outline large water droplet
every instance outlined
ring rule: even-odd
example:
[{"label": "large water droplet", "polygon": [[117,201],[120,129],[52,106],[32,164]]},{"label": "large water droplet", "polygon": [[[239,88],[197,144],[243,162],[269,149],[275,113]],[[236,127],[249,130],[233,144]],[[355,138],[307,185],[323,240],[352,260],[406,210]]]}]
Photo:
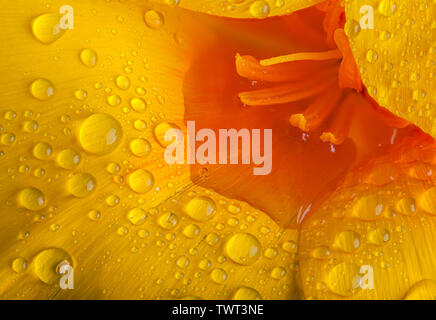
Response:
[{"label": "large water droplet", "polygon": [[18,200],[18,204],[30,210],[36,211],[41,209],[45,207],[46,201],[45,202],[45,197],[42,191],[36,188],[32,187],[29,187],[24,189],[19,192],[17,200]]},{"label": "large water droplet", "polygon": [[146,110],[147,104],[145,100],[144,99],[135,97],[130,100],[130,104],[132,108],[136,111],[140,113],[142,113]]},{"label": "large water droplet", "polygon": [[47,100],[51,98],[54,94],[54,86],[52,82],[50,80],[41,78],[41,79],[34,80],[30,86],[31,95],[40,100]]},{"label": "large water droplet", "polygon": [[63,275],[60,271],[60,265],[67,264],[73,266],[72,259],[68,253],[61,249],[57,248],[49,248],[39,253],[35,258],[33,262],[34,268],[35,273],[42,282],[49,284],[59,284],[60,279]]},{"label": "large water droplet", "polygon": [[42,160],[46,160],[50,158],[52,156],[53,150],[52,146],[48,143],[44,142],[40,142],[35,145],[33,149],[33,155],[38,159]]},{"label": "large water droplet", "polygon": [[141,157],[145,157],[150,153],[151,149],[151,145],[149,141],[145,139],[140,138],[136,139],[135,139],[130,142],[130,148],[132,152],[135,156]]},{"label": "large water droplet", "polygon": [[250,12],[254,18],[266,18],[269,14],[271,9],[269,3],[264,0],[257,0],[253,2],[250,7]]},{"label": "large water droplet", "polygon": [[83,50],[80,53],[80,59],[83,64],[88,67],[91,68],[96,66],[97,62],[98,59],[97,54],[93,49],[88,48]]},{"label": "large water droplet", "polygon": [[164,18],[162,14],[154,10],[149,10],[145,13],[144,18],[145,22],[148,27],[152,29],[160,29],[164,24]]},{"label": "large water droplet", "polygon": [[81,198],[86,197],[92,194],[96,190],[97,182],[95,178],[91,174],[85,173],[79,173],[74,175],[68,180],[67,187],[68,190],[73,196]]},{"label": "large water droplet", "polygon": [[23,258],[21,257],[17,257],[19,258],[14,259],[12,263],[12,268],[16,273],[20,273],[25,271],[26,270],[28,265],[27,261]]},{"label": "large water droplet", "polygon": [[232,297],[232,300],[261,300],[262,298],[258,291],[255,290],[255,289],[247,287],[239,287],[234,293]]},{"label": "large water droplet", "polygon": [[192,219],[203,222],[211,219],[215,214],[217,208],[215,202],[211,198],[203,196],[192,198],[185,207],[185,211]]},{"label": "large water droplet", "polygon": [[119,75],[115,80],[115,82],[118,88],[123,90],[127,90],[130,86],[130,80],[127,76],[123,75]]},{"label": "large water droplet", "polygon": [[100,113],[92,115],[85,120],[80,127],[79,138],[80,143],[84,150],[96,154],[107,154],[112,152],[121,142],[123,134],[122,128],[119,122],[111,116],[107,114]]},{"label": "large water droplet", "polygon": [[60,14],[52,13],[46,13],[48,14],[43,14],[34,19],[32,23],[32,30],[34,37],[44,44],[50,44],[58,39],[64,34],[66,30],[60,27],[60,21],[62,17]]},{"label": "large water droplet", "polygon": [[354,289],[359,286],[360,280],[360,269],[357,265],[350,263],[342,263],[337,265],[331,269],[328,275],[328,285],[331,291],[339,295],[344,296],[348,296],[352,295]]},{"label": "large water droplet", "polygon": [[149,191],[153,188],[154,182],[154,178],[151,172],[147,170],[142,169],[138,169],[132,173],[128,176],[128,183],[131,189],[136,192],[139,193],[145,193]]},{"label": "large water droplet", "polygon": [[343,232],[336,236],[334,244],[338,248],[345,252],[351,252],[357,249],[360,245],[360,238],[359,234],[353,231],[343,231]]},{"label": "large water droplet", "polygon": [[216,268],[211,272],[210,276],[213,281],[218,284],[223,284],[227,279],[227,274],[224,270],[220,268]]},{"label": "large water droplet", "polygon": [[257,238],[250,234],[246,233],[238,233],[229,238],[226,243],[224,249],[225,252],[228,257],[238,264],[247,265],[253,264],[258,258],[261,250],[261,246]]},{"label": "large water droplet", "polygon": [[162,122],[164,123],[159,123],[154,129],[154,134],[157,141],[161,146],[166,147],[170,145],[174,141],[165,141],[165,134],[168,130],[173,129],[178,129],[180,128],[176,125],[172,123]]},{"label": "large water droplet", "polygon": [[134,208],[128,212],[128,218],[130,222],[134,225],[141,225],[144,223],[147,216],[145,210],[144,210],[140,208]]},{"label": "large water droplet", "polygon": [[65,169],[69,169],[69,170],[73,169],[79,165],[81,158],[81,157],[80,153],[72,149],[65,149],[58,153],[56,160],[59,166]]}]

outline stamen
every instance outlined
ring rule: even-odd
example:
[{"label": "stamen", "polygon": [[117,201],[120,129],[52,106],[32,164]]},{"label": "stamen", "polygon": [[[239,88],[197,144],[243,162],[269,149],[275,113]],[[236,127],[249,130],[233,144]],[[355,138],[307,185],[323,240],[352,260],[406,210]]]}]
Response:
[{"label": "stamen", "polygon": [[240,99],[245,105],[256,106],[278,104],[293,102],[315,96],[338,81],[336,77],[329,77],[327,78],[323,77],[315,81],[311,79],[294,83],[287,83],[282,85],[269,88],[245,92],[240,93],[239,96]]},{"label": "stamen", "polygon": [[321,140],[335,144],[341,144],[347,139],[352,121],[352,119],[354,112],[354,108],[359,105],[357,100],[360,96],[352,92],[351,92],[339,106],[335,111],[335,114],[329,125],[330,129],[322,133],[320,137]]},{"label": "stamen", "polygon": [[319,96],[303,113],[297,114],[292,115],[289,120],[290,124],[301,129],[301,130],[306,132],[311,131],[320,127],[331,113],[341,99],[343,92],[342,90],[338,90],[334,85],[326,90],[326,92]]},{"label": "stamen", "polygon": [[337,61],[299,61],[291,62],[286,64],[266,66],[261,65],[257,59],[248,55],[242,56],[237,53],[235,61],[237,72],[241,76],[251,80],[258,80],[272,82],[300,81],[320,73],[331,74],[337,71],[339,64]]},{"label": "stamen", "polygon": [[269,66],[289,62],[308,60],[314,61],[337,60],[342,59],[342,54],[340,50],[337,49],[323,52],[306,52],[298,53],[287,55],[279,56],[268,59],[261,60],[260,63],[263,66]]}]

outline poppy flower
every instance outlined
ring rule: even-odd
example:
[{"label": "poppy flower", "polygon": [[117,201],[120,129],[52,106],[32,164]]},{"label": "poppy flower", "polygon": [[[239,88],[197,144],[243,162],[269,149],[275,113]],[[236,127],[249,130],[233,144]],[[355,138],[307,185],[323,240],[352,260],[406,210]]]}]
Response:
[{"label": "poppy flower", "polygon": [[[0,210],[1,240],[0,297],[4,299],[374,299],[431,298],[436,296],[434,241],[435,191],[433,173],[435,154],[431,90],[434,86],[434,29],[431,23],[435,9],[430,0],[417,4],[389,1],[308,1],[174,0],[156,1],[128,0],[93,2],[71,1],[69,8],[57,0],[45,5],[29,1],[26,5],[8,2],[2,10],[0,104],[2,115],[0,122]],[[253,165],[231,164],[168,164],[164,159],[166,131],[176,128],[186,131],[186,121],[195,121],[197,130],[204,129],[272,129],[272,169],[269,175],[253,176]],[[370,4],[374,9],[374,29],[360,30],[361,7]]]}]

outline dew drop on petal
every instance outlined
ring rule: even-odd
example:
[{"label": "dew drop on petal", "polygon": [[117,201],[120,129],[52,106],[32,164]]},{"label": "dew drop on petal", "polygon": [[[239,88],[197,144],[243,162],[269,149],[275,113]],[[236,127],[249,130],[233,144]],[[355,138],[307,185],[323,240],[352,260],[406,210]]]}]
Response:
[{"label": "dew drop on petal", "polygon": [[78,166],[81,160],[81,156],[80,153],[75,150],[71,149],[65,149],[58,153],[56,160],[59,166],[65,169],[69,169],[69,170],[73,169]]},{"label": "dew drop on petal", "polygon": [[50,80],[41,78],[41,79],[34,80],[30,86],[30,91],[33,97],[34,97],[39,100],[47,100],[51,98],[54,94],[54,86],[52,82]]},{"label": "dew drop on petal", "polygon": [[151,172],[147,170],[142,169],[138,169],[131,173],[128,177],[128,183],[130,187],[134,192],[141,193],[145,193],[149,191],[153,188],[154,182],[154,178]]},{"label": "dew drop on petal", "polygon": [[256,237],[248,233],[237,233],[232,236],[227,240],[225,245],[224,250],[227,256],[235,262],[239,264],[246,265],[250,265],[254,263],[259,257],[261,250],[261,245]]},{"label": "dew drop on petal", "polygon": [[128,220],[134,225],[141,225],[144,223],[147,216],[145,210],[144,210],[140,208],[134,208],[128,212]]},{"label": "dew drop on petal", "polygon": [[65,29],[60,28],[60,21],[62,17],[60,14],[52,13],[47,13],[39,16],[33,20],[32,25],[32,32],[35,38],[44,44],[49,44],[55,41],[61,37],[65,33]]},{"label": "dew drop on petal", "polygon": [[187,214],[193,219],[197,221],[204,222],[209,220],[215,215],[217,208],[215,202],[211,198],[203,196],[199,196],[190,200],[186,205],[184,209]]},{"label": "dew drop on petal", "polygon": [[88,48],[83,50],[80,53],[80,61],[86,66],[90,68],[95,67],[97,63],[98,59],[97,54],[93,49]]},{"label": "dew drop on petal", "polygon": [[123,132],[121,125],[117,120],[108,114],[99,113],[90,116],[81,124],[79,135],[79,140],[81,145],[85,151],[95,154],[108,154],[115,150],[122,140]]},{"label": "dew drop on petal", "polygon": [[135,156],[140,157],[145,157],[150,153],[151,149],[151,145],[149,141],[145,139],[139,138],[135,139],[130,142],[130,149]]},{"label": "dew drop on petal", "polygon": [[83,198],[88,196],[92,194],[96,189],[97,181],[94,176],[88,173],[79,173],[74,175],[68,180],[67,187],[69,193],[76,197]]},{"label": "dew drop on petal", "polygon": [[46,203],[45,197],[43,192],[40,190],[34,187],[29,187],[20,191],[17,198],[18,204],[23,207],[30,210],[35,211],[39,210],[45,207]]},{"label": "dew drop on petal", "polygon": [[149,10],[145,13],[144,18],[145,22],[148,27],[156,30],[161,28],[164,24],[164,18],[162,14],[161,13],[154,10]]},{"label": "dew drop on petal", "polygon": [[60,267],[66,264],[73,266],[73,262],[71,256],[65,251],[59,248],[50,248],[42,251],[34,258],[33,263],[33,268],[35,273],[39,279],[45,283],[50,284],[58,284],[63,274]]}]

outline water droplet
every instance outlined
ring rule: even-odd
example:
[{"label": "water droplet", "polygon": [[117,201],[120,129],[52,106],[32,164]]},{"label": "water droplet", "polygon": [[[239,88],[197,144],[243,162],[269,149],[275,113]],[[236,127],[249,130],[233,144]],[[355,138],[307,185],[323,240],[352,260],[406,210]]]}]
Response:
[{"label": "water droplet", "polygon": [[198,221],[203,222],[210,220],[215,214],[217,208],[215,202],[211,198],[203,196],[192,198],[185,207],[185,212],[193,219]]},{"label": "water droplet", "polygon": [[262,298],[258,291],[255,290],[255,289],[247,287],[239,287],[234,293],[232,297],[232,300],[262,300]]},{"label": "water droplet", "polygon": [[326,259],[330,258],[331,254],[331,251],[329,247],[325,246],[321,246],[312,250],[311,254],[314,258],[321,259]]},{"label": "water droplet", "polygon": [[130,86],[130,80],[127,76],[123,75],[120,75],[116,78],[115,82],[118,88],[123,90],[127,90]]},{"label": "water droplet", "polygon": [[217,268],[213,270],[210,275],[212,280],[216,283],[219,284],[223,284],[227,279],[227,274],[224,270],[220,268]]},{"label": "water droplet", "polygon": [[79,141],[84,150],[96,154],[108,154],[115,150],[115,149],[121,142],[123,134],[122,128],[119,122],[114,118],[107,114],[99,113],[90,116],[81,124],[79,135]]},{"label": "water droplet", "polygon": [[413,285],[408,291],[404,298],[404,300],[435,300],[436,298],[436,281],[428,279],[426,279],[418,282],[414,284]]},{"label": "water droplet", "polygon": [[137,169],[139,170],[136,170],[128,176],[128,183],[131,189],[134,191],[138,193],[145,193],[149,191],[153,188],[154,182],[154,178],[151,172],[147,170],[141,169]]},{"label": "water droplet", "polygon": [[16,273],[20,273],[24,272],[27,268],[28,264],[26,260],[24,258],[20,257],[14,259],[12,263],[12,268]]},{"label": "water droplet", "polygon": [[416,207],[415,200],[409,196],[398,201],[396,205],[396,208],[399,213],[406,215],[413,215],[416,211]]},{"label": "water droplet", "polygon": [[230,213],[235,214],[236,214],[240,213],[241,209],[239,205],[237,204],[230,204],[227,209]]},{"label": "water droplet", "polygon": [[68,190],[73,196],[81,198],[86,197],[90,195],[95,191],[97,186],[97,182],[95,178],[91,174],[85,173],[79,173],[74,175],[68,180],[67,187]]},{"label": "water droplet", "polygon": [[130,100],[130,104],[132,108],[136,111],[140,113],[142,113],[146,110],[147,106],[147,104],[145,100],[144,99],[135,97]]},{"label": "water droplet", "polygon": [[432,187],[423,193],[418,199],[418,204],[420,208],[421,208],[428,213],[434,215],[436,215],[436,202],[433,200],[436,199],[436,187]]},{"label": "water droplet", "polygon": [[199,268],[202,270],[206,270],[210,268],[211,264],[210,260],[206,259],[204,259],[199,262]]},{"label": "water droplet", "polygon": [[180,268],[185,268],[189,265],[190,261],[189,260],[186,256],[183,256],[181,257],[177,260],[176,265]]},{"label": "water droplet", "polygon": [[112,94],[114,95],[110,95],[107,97],[107,101],[109,105],[114,107],[120,105],[122,100],[120,96],[116,94]]},{"label": "water droplet", "polygon": [[335,246],[345,252],[351,252],[357,249],[360,245],[360,238],[359,234],[353,231],[344,231],[337,235],[334,242]]},{"label": "water droplet", "polygon": [[30,121],[25,121],[23,124],[23,130],[27,133],[33,133],[37,131],[39,127],[38,122],[34,120],[28,120]]},{"label": "water droplet", "polygon": [[130,148],[132,152],[135,156],[141,157],[145,157],[150,153],[151,149],[151,145],[149,141],[145,139],[139,138],[131,141],[130,146]]},{"label": "water droplet", "polygon": [[271,9],[269,3],[264,0],[257,0],[253,2],[250,7],[250,12],[253,17],[258,18],[266,18],[269,14]]},{"label": "water droplet", "polygon": [[60,27],[60,21],[62,17],[60,14],[52,13],[46,13],[48,14],[43,14],[34,19],[32,23],[32,30],[33,34],[41,43],[46,44],[50,44],[58,39],[64,34],[66,30]]},{"label": "water droplet", "polygon": [[380,245],[382,245],[389,241],[390,237],[389,232],[385,229],[381,228],[377,228],[369,233],[368,237],[368,241],[373,244]]},{"label": "water droplet", "polygon": [[287,252],[290,253],[296,253],[298,247],[296,242],[292,241],[287,241],[282,244],[282,249]]},{"label": "water droplet", "polygon": [[165,141],[165,134],[168,130],[173,129],[178,129],[180,130],[178,126],[172,123],[162,122],[164,123],[159,123],[154,129],[154,135],[158,143],[165,148],[166,147],[170,145],[173,141]]},{"label": "water droplet", "polygon": [[139,131],[145,131],[143,130],[147,129],[147,124],[144,120],[138,119],[139,120],[135,120],[134,124],[134,128]]},{"label": "water droplet", "polygon": [[130,222],[134,225],[141,225],[144,223],[147,216],[145,210],[144,210],[140,208],[134,208],[128,212],[128,218]]},{"label": "water droplet", "polygon": [[91,220],[96,221],[100,219],[101,215],[100,211],[96,210],[93,209],[88,212],[88,216]]},{"label": "water droplet", "polygon": [[189,224],[191,225],[188,225],[184,228],[183,233],[187,238],[194,238],[199,235],[200,231],[200,229],[197,225],[193,224]]},{"label": "water droplet", "polygon": [[360,23],[355,20],[350,20],[352,21],[347,21],[345,27],[345,31],[348,37],[351,38],[358,36],[361,30]]},{"label": "water droplet", "polygon": [[219,240],[220,239],[218,235],[215,233],[211,233],[206,236],[206,243],[211,246],[215,245]]},{"label": "water droplet", "polygon": [[366,58],[369,63],[375,63],[378,59],[378,53],[374,50],[370,49],[367,51]]},{"label": "water droplet", "polygon": [[30,86],[30,91],[33,97],[34,97],[40,100],[47,100],[51,98],[54,94],[55,89],[53,84],[50,80],[41,78],[41,79],[34,80]]},{"label": "water droplet", "polygon": [[250,234],[246,233],[237,233],[228,239],[225,245],[224,250],[227,256],[235,262],[239,264],[246,265],[251,265],[259,258],[261,246],[257,238]]},{"label": "water droplet", "polygon": [[52,155],[53,151],[52,146],[48,143],[44,142],[40,142],[35,145],[33,149],[33,154],[36,158],[41,160],[45,160],[49,159]]},{"label": "water droplet", "polygon": [[122,226],[118,228],[117,231],[118,235],[123,236],[127,235],[129,231],[127,227],[123,226]]},{"label": "water droplet", "polygon": [[154,10],[149,10],[145,13],[144,18],[145,22],[148,27],[156,30],[161,28],[164,24],[164,18],[162,14]]},{"label": "water droplet", "polygon": [[382,200],[376,195],[366,195],[358,199],[352,209],[352,215],[362,220],[369,221],[374,220],[381,216],[384,208]]},{"label": "water droplet", "polygon": [[11,121],[15,120],[17,116],[16,112],[12,110],[9,110],[4,113],[4,119],[5,119],[9,121]]},{"label": "water droplet", "polygon": [[29,187],[24,189],[19,192],[17,200],[18,200],[18,204],[30,210],[36,211],[41,209],[44,208],[46,203],[45,198],[43,192],[36,188],[32,187]]},{"label": "water droplet", "polygon": [[88,94],[86,90],[80,89],[75,91],[75,96],[78,100],[82,101],[86,100],[86,99],[88,96]]},{"label": "water droplet", "polygon": [[13,144],[15,142],[16,138],[15,134],[8,132],[3,134],[2,134],[0,138],[0,141],[2,145],[6,145],[7,146]]},{"label": "water droplet", "polygon": [[88,67],[91,68],[96,66],[98,58],[97,57],[97,53],[92,49],[86,48],[88,49],[85,49],[80,52],[80,59],[83,64]]},{"label": "water droplet", "polygon": [[282,267],[275,267],[271,272],[271,277],[274,279],[278,280],[283,278],[286,274],[286,270]]},{"label": "water droplet", "polygon": [[360,278],[360,269],[357,265],[350,263],[342,263],[337,265],[331,269],[328,275],[328,286],[331,291],[341,296],[348,296],[352,295],[354,288],[359,284]]},{"label": "water droplet", "polygon": [[158,220],[158,224],[163,228],[167,230],[170,230],[176,227],[178,220],[177,216],[173,213],[171,212],[167,212],[169,213],[165,213],[159,216]]},{"label": "water droplet", "polygon": [[65,149],[58,153],[56,160],[59,166],[65,169],[69,169],[70,170],[76,168],[79,164],[81,160],[81,156],[80,153],[72,149]]},{"label": "water droplet", "polygon": [[34,271],[38,278],[45,283],[50,284],[58,284],[63,274],[60,272],[60,268],[63,264],[67,264],[73,267],[72,259],[68,253],[61,249],[57,248],[50,248],[45,250],[44,250],[37,255],[33,261]]},{"label": "water droplet", "polygon": [[267,248],[264,253],[264,256],[269,259],[272,259],[276,257],[278,253],[278,251],[274,248]]},{"label": "water droplet", "polygon": [[379,13],[383,15],[388,17],[393,15],[396,10],[396,5],[394,2],[394,0],[382,0],[379,4],[378,9]]},{"label": "water droplet", "polygon": [[118,205],[120,201],[120,198],[118,196],[114,195],[111,195],[107,197],[106,200],[107,205],[111,207],[114,207]]}]

